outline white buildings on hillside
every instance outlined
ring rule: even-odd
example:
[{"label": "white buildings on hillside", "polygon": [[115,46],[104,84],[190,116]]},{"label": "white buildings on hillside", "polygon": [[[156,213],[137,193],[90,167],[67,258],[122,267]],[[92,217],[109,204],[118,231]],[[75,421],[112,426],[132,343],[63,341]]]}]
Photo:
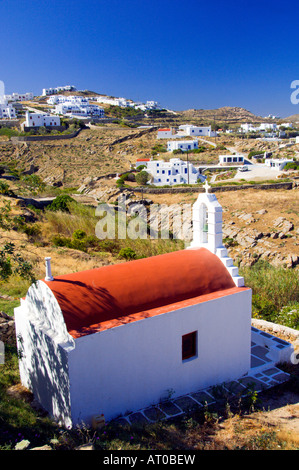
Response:
[{"label": "white buildings on hillside", "polygon": [[63,103],[80,104],[89,104],[90,99],[88,97],[82,96],[78,96],[74,95],[70,96],[58,95],[53,95],[48,98],[47,103],[51,105],[59,104]]},{"label": "white buildings on hillside", "polygon": [[195,149],[198,149],[198,141],[196,140],[174,140],[172,141],[168,141],[167,144],[167,150],[168,152],[172,152],[175,150],[187,151],[191,151]]},{"label": "white buildings on hillside", "polygon": [[56,128],[54,127],[60,126],[60,117],[51,115],[50,114],[36,113],[32,113],[26,112],[26,118],[24,123],[23,124],[24,127],[39,127],[43,126],[47,127],[51,127]]},{"label": "white buildings on hillside", "polygon": [[133,102],[130,101],[124,98],[118,98],[103,96],[99,96],[101,97],[97,97],[97,102],[100,103],[107,104],[112,106],[127,107],[133,107]]},{"label": "white buildings on hillside", "polygon": [[52,88],[44,88],[42,92],[42,96],[47,96],[59,93],[62,91],[74,91],[77,89],[72,85],[66,85],[68,86],[64,86]]},{"label": "white buildings on hillside", "polygon": [[4,95],[4,98],[8,101],[28,101],[32,100],[34,96],[32,92],[28,92],[23,94],[17,93],[13,92],[15,93]]},{"label": "white buildings on hillside", "polygon": [[53,113],[63,115],[70,116],[85,117],[102,118],[105,116],[104,109],[96,105],[89,103],[89,99],[85,97],[77,96],[71,96],[67,97],[62,97],[58,104],[56,104]]},{"label": "white buildings on hillside", "polygon": [[256,126],[250,123],[244,123],[246,124],[241,124],[240,128],[240,132],[246,132],[244,133],[251,132],[275,132],[282,128],[293,128],[293,124],[291,123],[284,123],[277,125],[279,124],[273,123],[262,123],[258,126]]},{"label": "white buildings on hillside", "polygon": [[198,182],[199,179],[201,183],[206,178],[200,174],[198,170],[194,167],[192,163],[180,160],[179,158],[173,158],[166,162],[163,160],[158,161],[149,159],[143,159],[137,160],[136,164],[136,168],[141,165],[146,165],[146,170],[152,177],[151,185],[152,184],[159,186],[165,185],[188,184],[194,184]]},{"label": "white buildings on hillside", "polygon": [[159,104],[155,101],[150,100],[145,103],[139,102],[135,102],[131,100],[126,99],[126,98],[117,97],[99,96],[101,97],[97,97],[97,102],[110,105],[113,106],[117,106],[125,108],[130,107],[144,111],[150,110],[153,109],[160,109],[160,108]]}]

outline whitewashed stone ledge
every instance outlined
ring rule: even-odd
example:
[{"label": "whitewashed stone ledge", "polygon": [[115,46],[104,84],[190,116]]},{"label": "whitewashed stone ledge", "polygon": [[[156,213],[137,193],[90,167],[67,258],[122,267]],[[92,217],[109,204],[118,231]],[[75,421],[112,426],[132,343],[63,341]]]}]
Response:
[{"label": "whitewashed stone ledge", "polygon": [[265,328],[270,330],[274,333],[280,333],[286,336],[294,338],[294,342],[299,345],[299,330],[294,329],[278,324],[259,319],[252,319],[251,322],[252,326],[258,328]]}]

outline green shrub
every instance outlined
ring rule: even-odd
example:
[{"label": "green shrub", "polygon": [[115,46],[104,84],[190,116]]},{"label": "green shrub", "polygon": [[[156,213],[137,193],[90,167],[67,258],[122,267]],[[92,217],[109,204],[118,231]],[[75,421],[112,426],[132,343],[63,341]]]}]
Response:
[{"label": "green shrub", "polygon": [[80,240],[84,239],[85,237],[86,239],[86,232],[80,229],[78,229],[73,232],[73,239]]},{"label": "green shrub", "polygon": [[119,242],[116,240],[111,240],[107,239],[103,240],[98,240],[97,238],[100,251],[110,252],[111,253],[116,253],[119,249]]},{"label": "green shrub", "polygon": [[9,185],[5,182],[1,181],[0,184],[0,194],[3,195],[12,195],[13,193],[14,192],[9,189]]},{"label": "green shrub", "polygon": [[285,165],[284,170],[288,170],[290,169],[295,170],[299,170],[299,162],[293,161],[295,162],[290,162]]},{"label": "green shrub", "polygon": [[62,235],[55,235],[52,239],[52,244],[53,242],[54,246],[61,247],[66,247],[71,248],[72,246],[72,241],[70,238],[61,236]]},{"label": "green shrub", "polygon": [[53,201],[47,208],[47,209],[51,211],[55,211],[70,212],[69,206],[71,203],[75,203],[75,200],[68,195],[58,195]]},{"label": "green shrub", "polygon": [[142,170],[141,172],[137,173],[135,179],[136,177],[136,182],[141,185],[146,185],[150,178],[150,176],[146,171]]},{"label": "green shrub", "polygon": [[129,248],[122,248],[119,252],[118,256],[120,257],[118,258],[123,258],[127,260],[137,259],[136,258],[137,256],[135,251],[128,247]]},{"label": "green shrub", "polygon": [[24,224],[21,228],[22,231],[30,238],[34,238],[38,237],[41,233],[41,230],[39,225],[37,224]]}]

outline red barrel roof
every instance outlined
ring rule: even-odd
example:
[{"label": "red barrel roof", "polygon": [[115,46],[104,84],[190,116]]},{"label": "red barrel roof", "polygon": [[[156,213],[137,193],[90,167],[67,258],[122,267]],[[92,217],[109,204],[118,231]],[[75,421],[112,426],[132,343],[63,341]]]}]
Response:
[{"label": "red barrel roof", "polygon": [[55,277],[53,281],[44,281],[52,291],[58,302],[63,314],[67,329],[72,336],[76,337],[91,333],[95,330],[92,326],[104,324],[112,326],[114,320],[118,319],[118,324],[122,323],[121,319],[135,314],[144,314],[135,319],[145,318],[144,313],[150,310],[159,308],[197,297],[221,291],[235,287],[234,281],[220,259],[209,251],[203,248],[198,249],[182,250],[152,257],[101,267],[96,269],[59,276]]}]

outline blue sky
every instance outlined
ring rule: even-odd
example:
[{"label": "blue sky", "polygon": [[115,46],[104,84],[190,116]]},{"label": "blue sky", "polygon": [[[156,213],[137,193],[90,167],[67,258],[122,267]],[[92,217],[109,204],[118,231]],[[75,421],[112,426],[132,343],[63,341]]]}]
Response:
[{"label": "blue sky", "polygon": [[43,88],[71,84],[80,89],[87,89],[100,93],[129,98],[136,101],[157,100],[162,106],[176,110],[191,109],[212,109],[224,106],[234,106],[243,107],[261,116],[272,114],[284,117],[299,113],[299,106],[291,103],[291,82],[299,79],[298,45],[299,2],[291,0],[284,3],[280,1],[216,0],[209,2],[198,0],[54,0],[50,2],[42,0],[0,0],[0,78],[5,84],[6,93],[31,91],[38,96]]}]

